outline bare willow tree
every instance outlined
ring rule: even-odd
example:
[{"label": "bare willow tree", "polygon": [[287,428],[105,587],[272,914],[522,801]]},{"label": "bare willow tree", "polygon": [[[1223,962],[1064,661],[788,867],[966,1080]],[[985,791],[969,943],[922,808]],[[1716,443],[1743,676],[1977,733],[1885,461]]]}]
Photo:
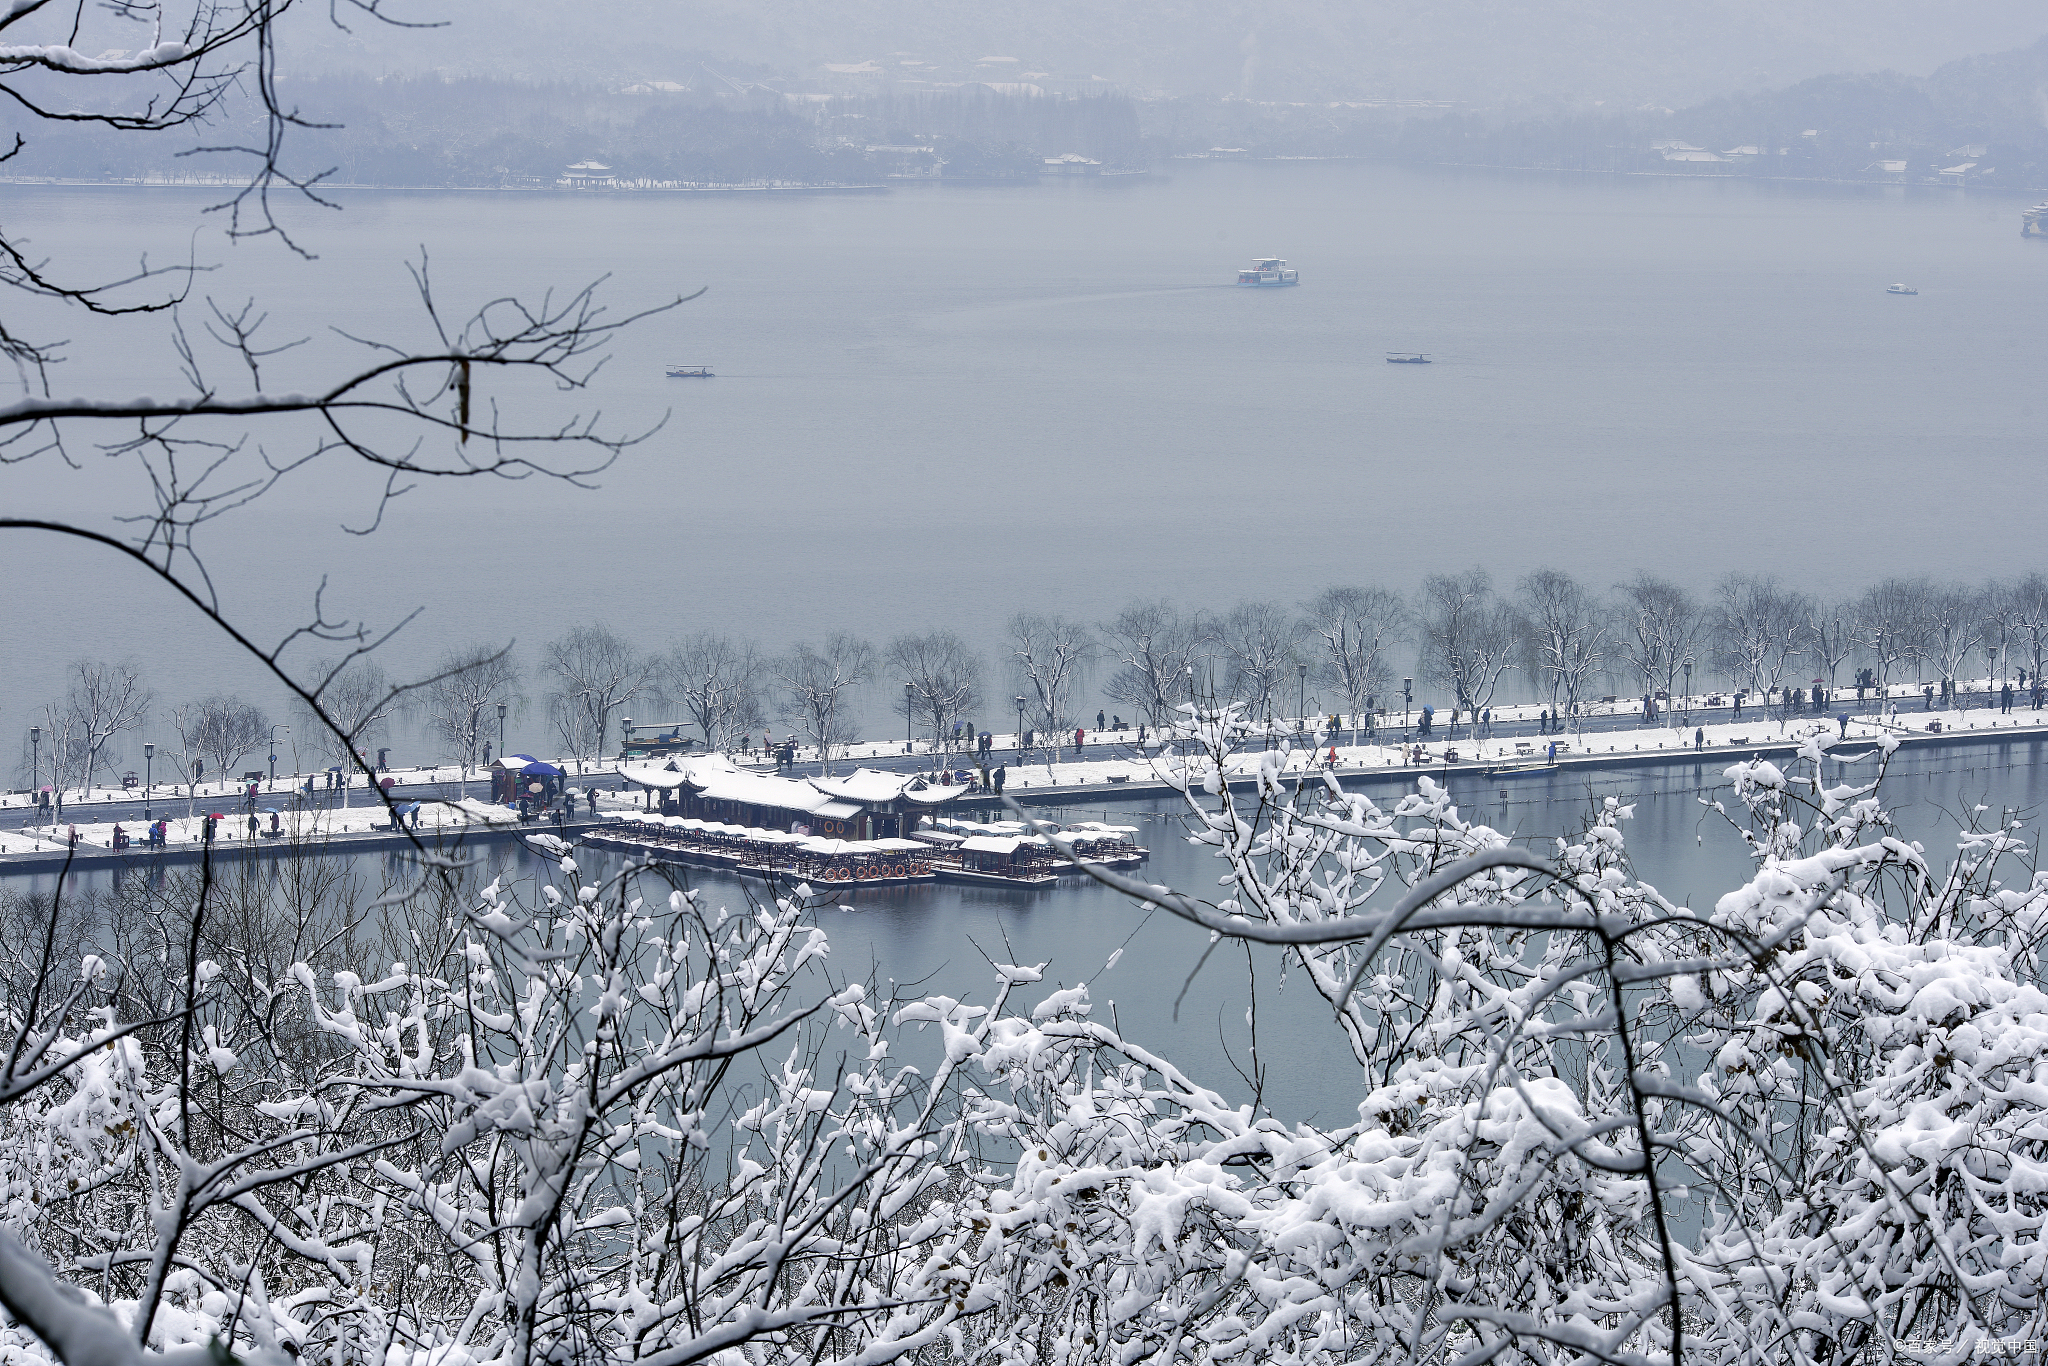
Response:
[{"label": "bare willow tree", "polygon": [[1985,622],[1982,597],[1974,590],[1960,583],[1929,587],[1924,602],[1927,658],[1935,665],[1944,696],[1954,698],[1961,672],[1969,654],[1982,638]]},{"label": "bare willow tree", "polygon": [[178,730],[185,732],[189,723],[190,746],[195,756],[203,755],[223,781],[249,754],[268,744],[273,727],[262,709],[236,695],[215,693],[189,705],[189,722],[178,721]]},{"label": "bare willow tree", "polygon": [[1980,591],[1978,597],[1981,625],[1980,637],[1991,669],[1990,685],[1994,693],[2009,675],[2011,654],[2014,646],[2024,637],[2024,605],[2016,585],[2010,580],[1990,580]]},{"label": "bare willow tree", "polygon": [[78,772],[89,795],[101,760],[113,757],[109,748],[118,736],[137,727],[153,707],[154,695],[143,683],[138,665],[127,662],[115,664],[79,658],[68,669],[68,685],[61,709],[68,721],[62,731],[77,748]]},{"label": "bare willow tree", "polygon": [[2016,628],[2022,633],[2031,662],[2032,687],[2041,688],[2041,672],[2048,659],[2048,576],[2036,570],[2024,576],[2013,585],[2011,590]]},{"label": "bare willow tree", "polygon": [[1880,700],[1887,696],[1892,674],[1899,665],[1919,658],[1924,650],[1927,633],[1926,602],[1930,587],[1925,579],[1890,577],[1866,589],[1856,601],[1856,642],[1873,663]]},{"label": "bare willow tree", "polygon": [[439,742],[443,754],[459,762],[464,795],[471,767],[477,764],[492,715],[501,704],[509,709],[525,702],[519,688],[521,674],[508,646],[477,644],[444,654],[431,681],[422,687],[418,695],[428,732]]},{"label": "bare willow tree", "polygon": [[1269,601],[1249,601],[1241,603],[1215,622],[1212,635],[1227,668],[1227,692],[1232,699],[1243,702],[1253,720],[1271,722],[1275,689],[1293,670],[1299,659],[1298,621],[1282,604]]},{"label": "bare willow tree", "polygon": [[1616,589],[1617,635],[1623,655],[1647,695],[1661,689],[1669,698],[1679,696],[1678,679],[1699,662],[1707,617],[1697,602],[1683,587],[1642,571]]},{"label": "bare willow tree", "polygon": [[1132,601],[1114,618],[1098,627],[1105,653],[1116,669],[1101,689],[1107,698],[1136,710],[1157,731],[1180,705],[1193,699],[1192,671],[1209,629],[1199,614],[1183,612],[1165,599]]},{"label": "bare willow tree", "polygon": [[1754,691],[1766,706],[1771,692],[1777,689],[1808,635],[1812,604],[1802,595],[1785,588],[1773,577],[1737,573],[1725,576],[1717,586],[1711,626],[1715,663],[1732,679]]},{"label": "bare willow tree", "polygon": [[1014,676],[1027,690],[1027,707],[1041,735],[1048,766],[1058,758],[1065,732],[1072,723],[1072,696],[1095,659],[1098,647],[1087,626],[1057,614],[1019,613],[1011,618],[1007,628]]},{"label": "bare willow tree", "polygon": [[833,750],[854,740],[856,716],[851,699],[876,676],[877,654],[869,640],[842,631],[828,636],[821,650],[803,642],[769,666],[782,688],[781,709],[784,719],[799,728],[817,748],[822,771],[829,776]]},{"label": "bare willow tree", "polygon": [[1512,606],[1497,598],[1486,570],[1477,567],[1459,575],[1431,575],[1422,583],[1416,615],[1422,640],[1422,675],[1451,692],[1456,706],[1475,714],[1490,704],[1502,674],[1513,667],[1520,651],[1519,620]]},{"label": "bare willow tree", "polygon": [[688,722],[697,726],[708,750],[722,750],[733,747],[742,735],[765,722],[761,691],[767,665],[754,644],[714,632],[695,632],[677,641],[654,661],[654,688],[666,705],[681,708]]},{"label": "bare willow tree", "polygon": [[951,742],[950,729],[982,704],[983,660],[956,633],[941,629],[919,634],[899,635],[886,648],[887,670],[904,681],[903,697],[893,705],[897,715],[930,731],[935,750]]},{"label": "bare willow tree", "polygon": [[343,770],[343,804],[347,804],[349,769],[359,767],[368,775],[368,758],[410,695],[407,685],[394,684],[376,660],[367,652],[354,652],[337,660],[324,660],[315,665],[315,676],[320,680],[310,699],[300,698],[294,703],[295,729],[308,740],[310,747],[333,766]]},{"label": "bare willow tree", "polygon": [[1352,745],[1358,745],[1361,716],[1370,726],[1370,711],[1378,694],[1390,684],[1393,668],[1390,659],[1393,648],[1410,640],[1410,613],[1400,595],[1381,587],[1332,586],[1304,605],[1299,632],[1313,659],[1310,667],[1317,686],[1339,692],[1351,721]]},{"label": "bare willow tree", "polygon": [[1541,569],[1523,577],[1518,588],[1531,674],[1545,684],[1553,716],[1570,715],[1576,728],[1581,697],[1588,679],[1605,665],[1609,643],[1607,614],[1596,598],[1572,576],[1556,569]]},{"label": "bare willow tree", "polygon": [[1857,649],[1855,626],[1856,616],[1854,603],[1843,600],[1828,602],[1809,598],[1806,640],[1806,647],[1824,673],[1827,685],[1831,689],[1837,684],[1839,667],[1854,655]]},{"label": "bare willow tree", "polygon": [[598,757],[604,745],[612,713],[641,694],[653,680],[653,663],[603,622],[576,626],[545,648],[543,668],[552,685],[548,701],[549,717],[566,752],[582,759]]}]

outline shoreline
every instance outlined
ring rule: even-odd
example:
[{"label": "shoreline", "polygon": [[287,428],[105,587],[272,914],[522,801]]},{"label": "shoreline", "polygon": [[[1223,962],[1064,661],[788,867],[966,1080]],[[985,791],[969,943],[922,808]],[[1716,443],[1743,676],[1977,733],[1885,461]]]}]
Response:
[{"label": "shoreline", "polygon": [[[1437,780],[1493,778],[1509,785],[1535,776],[1548,780],[1579,774],[1666,766],[1725,767],[1740,761],[1794,755],[1806,737],[1788,737],[1740,745],[1722,744],[1701,748],[1635,750],[1559,755],[1553,767],[1502,774],[1500,759],[1404,766],[1339,766],[1333,773],[1341,783],[1407,787],[1423,775]],[[459,849],[465,842],[503,842],[538,833],[574,838],[605,826],[604,819],[577,818],[563,823],[476,825],[445,832],[422,830],[417,837],[388,831],[341,833],[294,842],[221,838],[210,847],[215,858],[245,860],[254,857],[325,857],[426,847],[439,850]],[[0,855],[0,878],[60,871],[68,860],[75,871],[139,871],[164,865],[198,863],[206,857],[209,847],[195,841],[152,850],[140,845],[119,852],[97,845]],[[1177,789],[1162,780],[1126,780],[1013,786],[1003,793],[1025,808],[1129,802],[1175,796]],[[1892,730],[1900,750],[2048,742],[2048,723],[1926,732]],[[957,799],[949,809],[980,812],[1002,811],[1003,798],[980,792]],[[1878,749],[1877,737],[1864,733],[1836,743],[1852,758],[1864,758]],[[1322,767],[1289,768],[1280,776],[1298,782],[1321,778]],[[1233,793],[1256,791],[1257,777],[1232,775],[1227,784]]]}]

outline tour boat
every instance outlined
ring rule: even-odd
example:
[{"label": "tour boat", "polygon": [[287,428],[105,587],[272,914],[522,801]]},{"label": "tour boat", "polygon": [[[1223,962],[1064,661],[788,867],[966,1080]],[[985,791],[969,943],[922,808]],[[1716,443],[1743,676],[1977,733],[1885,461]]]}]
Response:
[{"label": "tour boat", "polygon": [[1286,261],[1276,258],[1257,258],[1251,266],[1238,272],[1237,283],[1242,286],[1259,287],[1295,286],[1299,284],[1299,272],[1288,267]]},{"label": "tour boat", "polygon": [[1402,364],[1428,364],[1432,363],[1429,357],[1423,353],[1387,353],[1386,359],[1387,363]]},{"label": "tour boat", "polygon": [[1887,287],[1886,293],[1898,295],[1917,295],[1917,289],[1903,283],[1895,283]]},{"label": "tour boat", "polygon": [[668,377],[713,377],[713,371],[709,365],[695,365],[671,364],[666,367],[666,373]]}]

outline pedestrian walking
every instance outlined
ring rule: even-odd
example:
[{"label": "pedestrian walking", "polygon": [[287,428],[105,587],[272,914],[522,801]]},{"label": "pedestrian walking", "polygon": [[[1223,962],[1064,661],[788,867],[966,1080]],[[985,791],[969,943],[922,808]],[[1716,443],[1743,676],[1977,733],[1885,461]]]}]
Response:
[{"label": "pedestrian walking", "polygon": [[1703,728],[1696,728],[1695,735],[1695,750],[1703,749],[1704,743],[1704,733]]},{"label": "pedestrian walking", "polygon": [[994,787],[996,792],[999,796],[1004,790],[1006,779],[1007,765],[997,765],[994,776]]},{"label": "pedestrian walking", "polygon": [[252,841],[258,837],[261,823],[259,817],[252,808],[247,817],[247,838]]},{"label": "pedestrian walking", "polygon": [[1099,710],[1097,719],[1098,723],[1097,727],[1098,731],[1106,729],[1105,716],[1103,711]]},{"label": "pedestrian walking", "polygon": [[1084,744],[1085,736],[1085,729],[1077,727],[1075,733],[1075,746],[1078,755]]}]

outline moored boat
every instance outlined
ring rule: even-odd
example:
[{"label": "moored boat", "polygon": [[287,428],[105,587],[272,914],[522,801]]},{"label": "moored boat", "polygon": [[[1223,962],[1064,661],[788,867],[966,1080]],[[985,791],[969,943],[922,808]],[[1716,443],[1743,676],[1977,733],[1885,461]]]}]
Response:
[{"label": "moored boat", "polygon": [[710,365],[671,364],[666,367],[666,376],[671,377],[714,377]]},{"label": "moored boat", "polygon": [[1886,292],[1890,294],[1901,295],[1917,295],[1917,289],[1903,283],[1895,283],[1887,287]]}]

